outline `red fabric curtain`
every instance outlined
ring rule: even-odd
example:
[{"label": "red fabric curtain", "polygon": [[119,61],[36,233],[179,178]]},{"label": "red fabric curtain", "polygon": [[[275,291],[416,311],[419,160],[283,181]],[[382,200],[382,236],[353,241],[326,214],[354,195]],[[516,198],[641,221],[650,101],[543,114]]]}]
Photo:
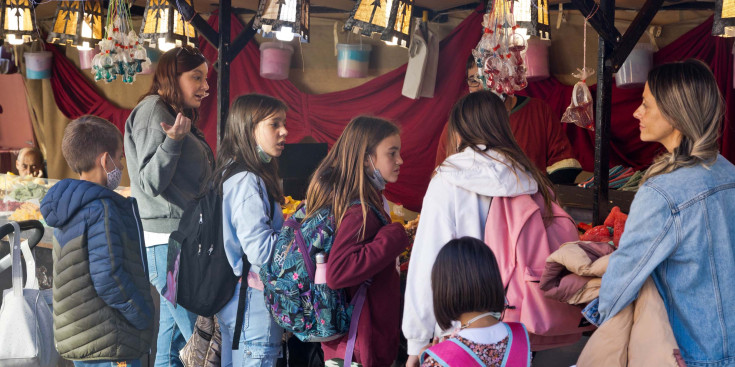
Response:
[{"label": "red fabric curtain", "polygon": [[[735,160],[735,136],[733,131],[735,122],[735,110],[733,90],[733,70],[732,39],[711,36],[713,17],[709,19],[654,54],[654,65],[693,58],[699,59],[708,64],[712,70],[726,102],[726,115],[721,143],[722,154],[730,161]],[[655,143],[640,142],[638,121],[631,116],[641,102],[643,88],[629,89],[621,89],[612,84],[612,106],[610,148],[610,165],[624,165],[640,169],[647,167],[655,156],[663,150],[662,145]],[[573,86],[564,85],[554,78],[530,84],[521,94],[527,95],[545,100],[552,107],[559,120],[571,100]],[[566,131],[578,159],[585,170],[591,171],[594,167],[594,132],[568,124]],[[589,88],[594,97],[596,90],[596,84]]]},{"label": "red fabric curtain", "polygon": [[[406,66],[402,66],[355,88],[338,92],[316,95],[301,92],[289,81],[274,81],[259,77],[260,51],[253,41],[231,62],[230,92],[231,100],[242,94],[255,92],[272,95],[284,100],[290,109],[287,114],[288,142],[296,142],[309,135],[318,141],[333,144],[351,118],[361,114],[376,115],[395,121],[402,127],[402,153],[405,161],[397,184],[387,185],[386,196],[412,210],[420,210],[421,202],[430,178],[439,137],[452,105],[466,92],[464,64],[467,57],[480,38],[482,13],[473,11],[441,44],[435,97],[413,100],[402,96],[401,92]],[[55,55],[52,84],[57,105],[68,118],[75,118],[84,114],[94,114],[108,119],[122,129],[130,111],[117,108],[100,96],[75,67],[54,46],[47,46]],[[620,164],[641,168],[649,164],[660,149],[659,145],[639,142],[638,122],[631,116],[641,100],[641,89],[624,90],[613,87],[612,99],[613,111],[611,133],[611,165]],[[728,106],[732,105],[732,55],[726,39],[711,36],[712,18],[655,54],[655,64],[695,57],[710,64],[721,87]],[[572,87],[563,85],[553,78],[531,84],[523,93],[547,101],[559,119],[571,99]],[[217,74],[211,67],[209,73],[210,95],[202,104],[200,125],[211,146],[216,146]],[[586,170],[592,170],[594,162],[594,133],[568,124],[567,133],[578,158]],[[729,107],[723,139],[723,154],[731,160],[735,159],[735,145],[731,124],[735,122],[734,109]],[[200,38],[202,52],[212,62],[216,60],[217,50]],[[232,36],[236,36],[243,28],[233,16]],[[218,15],[212,15],[208,22],[218,30]]]}]

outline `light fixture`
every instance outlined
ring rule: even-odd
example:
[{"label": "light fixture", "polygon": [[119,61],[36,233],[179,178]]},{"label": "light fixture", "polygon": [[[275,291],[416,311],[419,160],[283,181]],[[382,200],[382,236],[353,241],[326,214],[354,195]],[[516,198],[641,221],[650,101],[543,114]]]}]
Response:
[{"label": "light fixture", "polygon": [[103,31],[102,16],[103,18],[101,0],[88,0],[84,1],[60,1],[57,7],[53,26],[48,35],[47,42],[58,44],[70,44],[77,47],[80,50],[91,50],[102,39]]},{"label": "light fixture", "polygon": [[35,19],[35,15],[32,8],[33,6],[31,0],[0,0],[2,3],[2,8],[0,11],[0,23],[7,42],[13,45],[19,45],[25,42],[30,42],[36,30],[34,29]]},{"label": "light fixture", "polygon": [[400,44],[407,47],[409,41],[412,22],[412,16],[413,0],[357,0],[357,1],[348,19],[345,23],[344,30],[349,31],[371,37],[373,33],[380,33],[382,40],[389,44]]},{"label": "light fixture", "polygon": [[713,26],[712,34],[716,36],[729,37],[735,37],[735,0],[716,0],[715,4]]},{"label": "light fixture", "polygon": [[521,34],[527,38],[530,36],[537,36],[542,39],[546,40],[550,40],[550,28],[548,10],[548,0],[507,0],[508,2],[517,26],[516,33]]},{"label": "light fixture", "polygon": [[394,0],[388,2],[393,4],[391,4],[390,14],[387,25],[388,25],[382,33],[381,39],[391,45],[400,45],[404,47],[407,47],[410,40],[410,31],[413,24],[412,20],[413,0]]},{"label": "light fixture", "polygon": [[279,40],[287,42],[293,40],[294,37],[300,37],[301,42],[309,43],[310,13],[310,5],[309,0],[260,0],[256,16],[253,27],[259,31],[265,37],[271,37],[274,35]]},{"label": "light fixture", "polygon": [[181,14],[174,4],[180,1],[184,1],[191,6],[192,2],[189,0],[147,0],[147,1],[140,33],[140,37],[149,43],[151,47],[156,47],[165,52],[177,46],[185,45],[189,43],[195,43],[196,35],[194,28],[187,20],[184,20]]}]

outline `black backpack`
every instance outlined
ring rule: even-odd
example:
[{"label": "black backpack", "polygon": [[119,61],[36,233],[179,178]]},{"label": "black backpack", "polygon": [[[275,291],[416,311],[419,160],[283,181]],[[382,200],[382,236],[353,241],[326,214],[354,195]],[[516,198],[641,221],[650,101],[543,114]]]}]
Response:
[{"label": "black backpack", "polygon": [[[190,311],[198,315],[209,317],[217,313],[229,302],[233,295],[240,277],[235,276],[227,258],[224,248],[222,226],[222,196],[217,187],[209,187],[204,194],[193,202],[184,210],[177,230],[172,233],[169,238],[169,246],[180,246],[181,251],[177,284],[176,303]],[[247,274],[250,264],[244,256],[243,261],[243,274]]]},{"label": "black backpack", "polygon": [[[222,194],[218,187],[211,184],[204,194],[198,198],[184,210],[177,230],[171,233],[169,240],[169,247],[178,245],[181,250],[175,303],[198,315],[211,317],[221,310],[233,297],[237,284],[242,278],[234,275],[224,249],[222,223]],[[247,294],[247,281],[242,281],[241,287],[232,348],[238,350]],[[251,266],[247,257],[243,255],[242,273],[246,278]],[[229,177],[238,172],[230,172]],[[271,201],[271,213],[274,205]]]}]

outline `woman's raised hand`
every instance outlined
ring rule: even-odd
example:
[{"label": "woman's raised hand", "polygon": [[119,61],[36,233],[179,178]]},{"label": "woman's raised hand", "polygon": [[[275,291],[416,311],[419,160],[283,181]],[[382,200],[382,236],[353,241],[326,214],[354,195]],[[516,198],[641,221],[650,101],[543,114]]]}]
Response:
[{"label": "woman's raised hand", "polygon": [[169,125],[164,122],[160,123],[162,128],[168,137],[174,140],[182,140],[191,129],[191,120],[187,117],[182,114],[183,113],[178,113],[174,125]]}]

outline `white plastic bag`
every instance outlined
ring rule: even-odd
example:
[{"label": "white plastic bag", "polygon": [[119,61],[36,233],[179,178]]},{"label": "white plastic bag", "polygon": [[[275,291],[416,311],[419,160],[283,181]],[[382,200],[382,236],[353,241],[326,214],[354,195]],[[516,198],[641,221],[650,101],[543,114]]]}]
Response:
[{"label": "white plastic bag", "polygon": [[[0,310],[0,366],[27,367],[54,367],[59,357],[54,345],[52,312],[48,305],[51,290],[39,290],[34,260],[27,241],[20,242],[20,228],[17,222],[11,222],[5,226],[12,226],[13,230],[10,255],[12,259],[12,281],[13,287],[4,291],[2,306]],[[22,286],[21,250],[23,252],[26,262],[27,281],[25,287]]]}]

